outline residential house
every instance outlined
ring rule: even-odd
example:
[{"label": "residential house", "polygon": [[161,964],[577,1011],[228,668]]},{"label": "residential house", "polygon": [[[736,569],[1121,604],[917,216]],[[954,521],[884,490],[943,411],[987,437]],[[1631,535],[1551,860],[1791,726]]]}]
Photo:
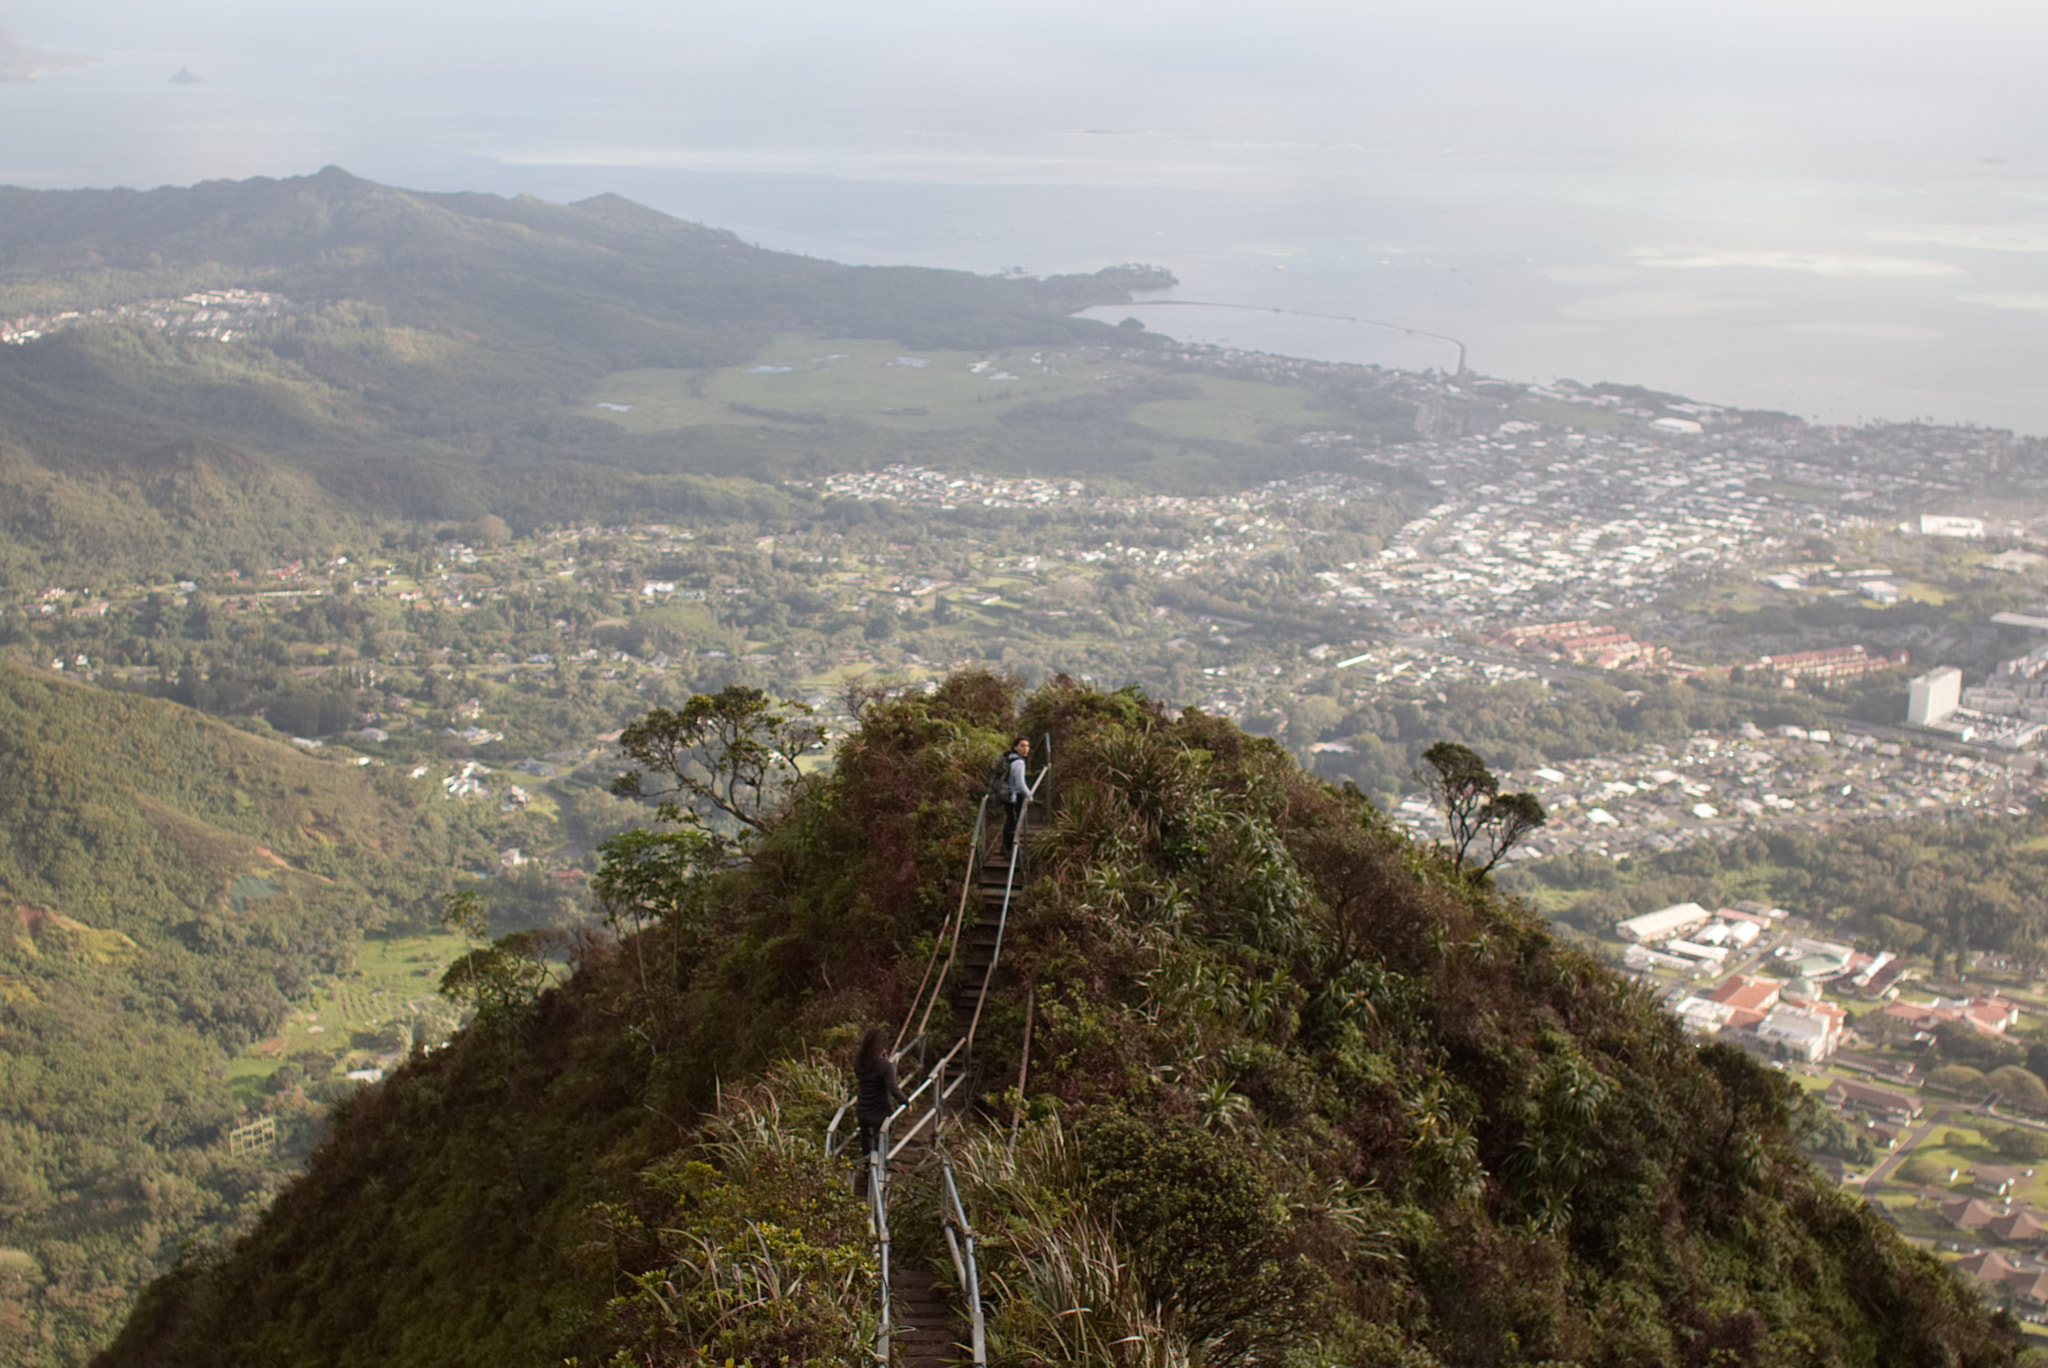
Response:
[{"label": "residential house", "polygon": [[1988,1234],[2005,1244],[2038,1244],[2048,1235],[2048,1227],[2031,1209],[2019,1208],[1988,1223],[1985,1227]]},{"label": "residential house", "polygon": [[1961,1271],[1971,1274],[1987,1282],[2002,1283],[2020,1271],[2002,1255],[1995,1251],[1980,1251],[1958,1260],[1955,1266]]},{"label": "residential house", "polygon": [[2004,1285],[2017,1299],[2036,1308],[2048,1306],[2048,1274],[2038,1274],[2025,1270],[2016,1270],[2014,1274],[2004,1281]]},{"label": "residential house", "polygon": [[1919,1099],[1908,1095],[1846,1079],[1836,1079],[1823,1094],[1823,1101],[1839,1110],[1861,1112],[1875,1119],[1904,1126],[1920,1115],[1923,1105]]},{"label": "residential house", "polygon": [[1974,1188],[1980,1192],[2004,1198],[2009,1197],[2020,1184],[2034,1175],[2035,1170],[2018,1166],[1976,1165],[1970,1171]]},{"label": "residential house", "polygon": [[1969,1230],[1984,1228],[2004,1214],[2001,1210],[1979,1199],[1965,1197],[1942,1203],[1938,1209],[1941,1217],[1948,1224],[1958,1229]]}]

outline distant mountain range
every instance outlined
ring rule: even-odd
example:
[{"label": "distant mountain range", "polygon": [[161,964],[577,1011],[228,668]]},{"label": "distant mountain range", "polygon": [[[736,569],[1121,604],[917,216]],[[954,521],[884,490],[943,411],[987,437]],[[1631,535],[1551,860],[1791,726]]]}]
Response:
[{"label": "distant mountain range", "polygon": [[[1006,279],[911,267],[852,267],[753,247],[730,233],[686,223],[609,194],[566,206],[525,198],[402,192],[329,168],[306,178],[208,183],[189,188],[50,192],[0,188],[0,338],[22,344],[0,347],[0,462],[17,472],[0,523],[32,556],[61,566],[90,542],[125,565],[130,529],[107,520],[159,452],[196,442],[220,456],[223,475],[269,468],[306,482],[303,516],[335,524],[370,516],[473,518],[488,510],[519,521],[620,517],[687,503],[703,476],[777,479],[820,457],[819,437],[743,414],[688,434],[630,432],[595,415],[589,389],[601,375],[640,368],[701,370],[743,362],[779,333],[892,340],[908,349],[1043,346],[1087,341],[1142,346],[1147,335],[1071,315],[1173,281],[1165,271],[1134,266],[1046,279]],[[160,509],[137,509],[151,542],[197,537],[219,557],[237,546],[266,553],[302,538],[241,515],[231,499],[203,523]],[[831,433],[833,465],[904,459],[896,437],[852,426]],[[1020,431],[1008,437],[1040,471],[1073,459],[1069,433]],[[67,508],[87,525],[56,537],[48,508]]]}]

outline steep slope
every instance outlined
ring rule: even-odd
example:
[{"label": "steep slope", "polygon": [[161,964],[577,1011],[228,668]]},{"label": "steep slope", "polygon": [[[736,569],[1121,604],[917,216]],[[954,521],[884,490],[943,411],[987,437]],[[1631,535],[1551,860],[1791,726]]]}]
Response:
[{"label": "steep slope", "polygon": [[278,1029],[289,999],[305,993],[310,978],[350,963],[361,934],[390,920],[421,917],[439,895],[461,834],[367,771],[322,762],[170,704],[59,681],[0,659],[0,1338],[0,1358],[22,1363],[76,1361],[108,1338],[144,1282],[168,1265],[184,1242],[217,1238],[259,1210],[284,1166],[227,1154],[223,1131],[238,1119],[221,1070],[224,1054]]},{"label": "steep slope", "polygon": [[364,523],[305,474],[277,461],[211,441],[186,438],[136,453],[132,459],[96,468],[50,468],[31,459],[23,449],[0,443],[0,535],[17,549],[19,560],[8,579],[18,585],[85,583],[216,573],[244,559],[256,566],[284,562],[333,545],[362,545]]},{"label": "steep slope", "polygon": [[[660,924],[616,948],[591,947],[570,982],[522,1006],[508,1001],[456,1044],[352,1102],[308,1174],[235,1249],[191,1261],[152,1290],[103,1365],[320,1364],[843,1362],[857,1358],[872,1289],[858,1212],[816,1138],[845,1077],[829,1068],[864,1021],[897,1019],[951,897],[982,767],[1014,730],[1051,737],[1053,809],[979,1067],[990,1115],[957,1146],[971,1215],[982,1234],[996,1363],[1993,1364],[2012,1362],[2017,1338],[1953,1278],[1795,1156],[1799,1101],[1777,1077],[1727,1048],[1695,1049],[1650,999],[1406,844],[1363,802],[1305,779],[1276,747],[1196,712],[1170,719],[1131,694],[1101,695],[1060,680],[1013,708],[1001,681],[967,675],[929,696],[876,705],[743,869],[686,878],[659,841],[641,848],[636,908]],[[1002,1090],[1028,1052],[1030,1097],[1014,1140]],[[913,1201],[898,1247],[918,1244]]]}]

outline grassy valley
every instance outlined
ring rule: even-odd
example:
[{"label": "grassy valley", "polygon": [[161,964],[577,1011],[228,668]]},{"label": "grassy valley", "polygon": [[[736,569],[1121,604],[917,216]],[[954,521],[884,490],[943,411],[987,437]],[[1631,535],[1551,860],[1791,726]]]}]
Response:
[{"label": "grassy valley", "polygon": [[[395,994],[307,1036],[304,1014],[330,995],[395,977],[362,953],[364,938],[434,923],[452,870],[490,850],[485,832],[423,802],[422,785],[387,770],[336,766],[166,702],[124,697],[0,664],[0,759],[6,838],[0,845],[0,1123],[6,1156],[0,1186],[0,1246],[8,1249],[6,1342],[14,1362],[76,1362],[113,1331],[139,1284],[190,1242],[219,1239],[250,1221],[308,1150],[344,1067],[401,1058],[415,1028],[428,1040],[453,1024],[436,1004],[414,1011]],[[260,1144],[237,1144],[236,1129],[263,1116],[272,1121]],[[405,998],[432,998],[432,981],[408,980]],[[450,948],[444,940],[415,950],[434,954],[434,980]]]}]

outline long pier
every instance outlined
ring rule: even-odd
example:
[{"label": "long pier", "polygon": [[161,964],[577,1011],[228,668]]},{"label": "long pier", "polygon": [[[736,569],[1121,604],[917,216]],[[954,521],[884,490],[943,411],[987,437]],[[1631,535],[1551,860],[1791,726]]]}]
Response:
[{"label": "long pier", "polygon": [[1423,338],[1448,343],[1456,348],[1458,359],[1455,375],[1461,376],[1467,372],[1467,347],[1462,341],[1450,336],[1385,321],[1359,317],[1275,307],[1176,299],[1136,301],[1128,307],[1147,309],[1158,307],[1195,307],[1221,309],[1338,321],[1398,331],[1410,337]]}]

